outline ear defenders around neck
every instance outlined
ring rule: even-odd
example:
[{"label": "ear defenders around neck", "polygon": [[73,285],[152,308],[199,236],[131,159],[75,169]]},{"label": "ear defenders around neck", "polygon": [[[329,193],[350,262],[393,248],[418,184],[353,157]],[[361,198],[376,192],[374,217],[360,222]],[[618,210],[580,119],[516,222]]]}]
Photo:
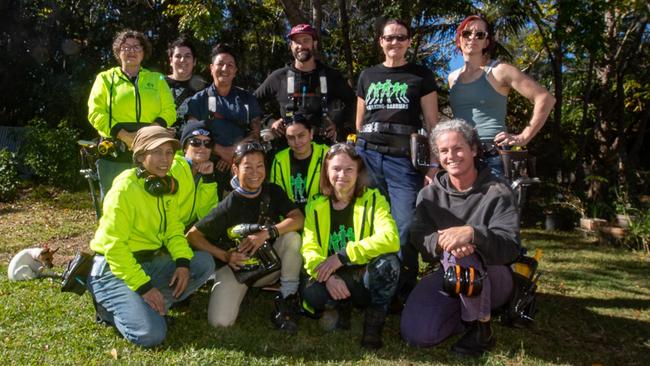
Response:
[{"label": "ear defenders around neck", "polygon": [[156,197],[167,195],[175,194],[178,189],[178,181],[174,177],[170,176],[160,177],[151,174],[142,168],[137,168],[137,177],[145,179],[144,186],[145,190],[150,194]]}]

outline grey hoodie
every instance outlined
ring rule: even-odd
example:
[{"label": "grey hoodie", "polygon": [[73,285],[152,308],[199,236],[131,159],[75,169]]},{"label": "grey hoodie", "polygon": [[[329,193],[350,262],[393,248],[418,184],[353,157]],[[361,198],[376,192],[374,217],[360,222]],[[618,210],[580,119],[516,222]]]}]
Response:
[{"label": "grey hoodie", "polygon": [[448,174],[444,171],[437,174],[433,183],[422,189],[419,193],[416,205],[416,213],[411,228],[411,242],[422,255],[425,261],[434,261],[438,255],[435,251],[438,239],[437,231],[451,227],[469,225],[474,228],[474,245],[486,265],[508,264],[514,261],[520,253],[519,236],[519,218],[513,192],[506,183],[491,174],[488,167],[480,169],[476,180],[469,191],[457,192],[450,183]]}]

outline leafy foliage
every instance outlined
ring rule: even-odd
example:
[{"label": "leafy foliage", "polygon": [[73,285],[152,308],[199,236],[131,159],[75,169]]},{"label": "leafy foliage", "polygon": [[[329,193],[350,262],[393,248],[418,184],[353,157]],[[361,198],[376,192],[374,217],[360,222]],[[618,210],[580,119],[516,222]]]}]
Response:
[{"label": "leafy foliage", "polygon": [[68,125],[67,121],[61,121],[56,129],[49,128],[44,120],[38,119],[33,119],[26,128],[25,142],[19,150],[19,157],[26,167],[30,169],[38,180],[56,186],[66,188],[75,188],[80,186],[78,149],[76,143],[79,133]]},{"label": "leafy foliage", "polygon": [[0,201],[4,202],[6,201],[10,201],[15,197],[20,181],[18,174],[16,157],[13,153],[3,148],[0,152]]}]

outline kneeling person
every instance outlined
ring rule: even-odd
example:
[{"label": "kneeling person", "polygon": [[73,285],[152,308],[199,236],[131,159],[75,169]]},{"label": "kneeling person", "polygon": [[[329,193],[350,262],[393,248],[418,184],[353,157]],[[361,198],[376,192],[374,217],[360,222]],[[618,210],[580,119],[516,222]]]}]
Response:
[{"label": "kneeling person", "polygon": [[310,277],[303,291],[304,300],[315,310],[327,312],[322,316],[327,316],[336,308],[338,313],[337,328],[349,329],[350,323],[349,319],[352,305],[366,307],[362,346],[374,349],[382,347],[382,332],[389,303],[396,290],[400,266],[397,254],[399,250],[399,235],[387,201],[376,189],[367,189],[363,183],[365,168],[361,158],[352,146],[345,144],[337,144],[332,147],[326,155],[320,181],[323,195],[309,203],[306,208],[306,218],[301,251],[305,262],[305,268]]},{"label": "kneeling person", "polygon": [[307,121],[295,121],[285,124],[285,134],[289,147],[277,153],[272,164],[269,181],[278,185],[286,192],[288,196],[300,209],[304,214],[304,209],[307,202],[320,192],[319,177],[325,155],[330,148],[326,145],[313,142],[313,130]]},{"label": "kneeling person", "polygon": [[174,195],[177,183],[168,173],[172,163],[175,150],[179,149],[179,142],[173,138],[173,133],[159,125],[141,128],[136,134],[132,145],[134,161],[137,167],[125,171],[116,178],[104,201],[103,212],[96,235],[89,245],[95,253],[94,262],[87,283],[95,302],[99,320],[112,324],[129,341],[143,347],[151,347],[162,343],[166,336],[167,326],[163,316],[174,302],[182,301],[207,281],[214,269],[214,264],[207,252],[193,252],[183,234],[183,226],[178,217],[177,201]]},{"label": "kneeling person", "polygon": [[[208,320],[211,325],[217,327],[225,327],[233,325],[237,317],[240,305],[248,289],[246,284],[238,282],[233,271],[238,271],[267,241],[274,242],[273,246],[281,260],[281,269],[256,281],[253,286],[258,287],[271,284],[280,278],[280,293],[276,298],[276,309],[272,315],[273,323],[280,329],[292,332],[296,331],[297,295],[302,258],[300,254],[301,239],[296,231],[302,228],[304,218],[299,209],[288,198],[285,192],[275,184],[264,183],[266,173],[263,147],[259,143],[247,141],[236,146],[232,168],[234,175],[231,184],[234,190],[219,203],[217,207],[190,229],[187,235],[190,242],[195,248],[207,251],[213,255],[222,266],[215,272],[215,284],[212,290],[208,311]],[[228,235],[237,224],[264,224],[264,230],[245,236],[237,247]]]}]

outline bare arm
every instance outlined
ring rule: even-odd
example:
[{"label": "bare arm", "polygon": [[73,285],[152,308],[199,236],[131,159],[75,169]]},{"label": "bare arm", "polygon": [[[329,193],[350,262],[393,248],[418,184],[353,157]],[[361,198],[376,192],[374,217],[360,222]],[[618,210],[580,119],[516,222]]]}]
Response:
[{"label": "bare arm", "polygon": [[434,91],[420,98],[420,102],[423,115],[427,131],[430,132],[434,128],[438,121],[438,104],[437,93]]},{"label": "bare arm", "polygon": [[259,117],[252,119],[250,123],[250,127],[251,131],[247,137],[249,139],[259,140],[261,127],[261,119]]},{"label": "bare arm", "polygon": [[357,97],[356,119],[355,122],[356,129],[358,132],[361,128],[363,123],[363,119],[366,111],[364,98]]},{"label": "bare arm", "polygon": [[555,103],[555,98],[545,88],[513,66],[508,64],[501,64],[494,68],[493,73],[494,78],[502,85],[512,88],[533,103],[534,107],[533,114],[529,123],[518,135],[511,135],[503,132],[498,134],[495,138],[495,142],[500,145],[513,145],[522,146],[528,144],[541,129],[545,123]]}]

